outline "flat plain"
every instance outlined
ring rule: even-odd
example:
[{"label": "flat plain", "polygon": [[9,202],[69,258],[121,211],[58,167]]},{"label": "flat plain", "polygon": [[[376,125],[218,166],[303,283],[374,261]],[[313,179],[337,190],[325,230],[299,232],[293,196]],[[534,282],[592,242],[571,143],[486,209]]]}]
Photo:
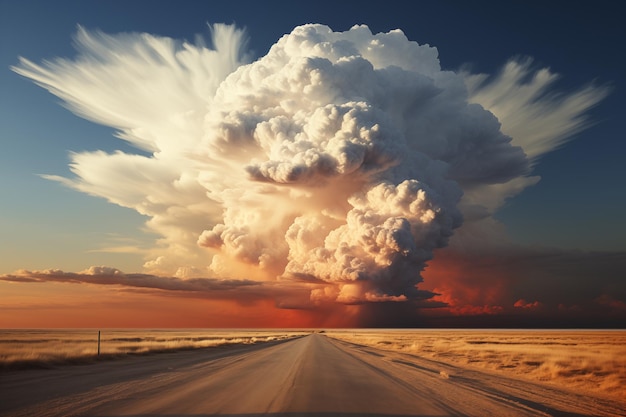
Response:
[{"label": "flat plain", "polygon": [[626,399],[626,331],[613,330],[406,330],[364,330],[360,331],[330,331],[329,336],[350,342],[393,352],[401,352],[409,355],[453,365],[461,369],[465,368],[496,372],[503,375],[549,384],[617,399]]},{"label": "flat plain", "polygon": [[[253,340],[168,350],[156,349],[161,353],[134,352],[74,363],[69,361],[19,368],[9,366],[0,369],[0,416],[125,416],[148,417],[215,415],[245,417],[267,415],[277,417],[382,416],[625,416],[626,403],[621,393],[624,388],[624,332],[500,331],[451,331],[330,330],[323,332],[264,331]],[[193,331],[193,338],[212,337],[211,331]]]}]

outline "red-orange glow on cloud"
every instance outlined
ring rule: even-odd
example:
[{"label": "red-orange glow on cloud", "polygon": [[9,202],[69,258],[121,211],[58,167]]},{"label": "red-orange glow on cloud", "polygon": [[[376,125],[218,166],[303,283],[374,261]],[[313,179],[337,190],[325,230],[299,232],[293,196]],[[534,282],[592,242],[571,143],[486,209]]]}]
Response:
[{"label": "red-orange glow on cloud", "polygon": [[507,289],[504,284],[505,272],[491,267],[488,259],[483,259],[481,263],[473,264],[449,251],[439,251],[423,273],[424,281],[422,288],[438,294],[432,301],[445,302],[448,306],[441,309],[455,315],[471,315],[498,314],[504,311],[503,305],[507,305]]},{"label": "red-orange glow on cloud", "polygon": [[[619,268],[603,266],[612,264],[624,265],[624,257],[620,254],[593,254],[565,252],[556,250],[526,250],[496,247],[489,250],[464,250],[458,247],[450,247],[438,251],[423,273],[424,281],[419,287],[440,294],[432,300],[447,303],[447,307],[430,309],[423,314],[434,317],[440,315],[466,316],[470,321],[481,316],[485,319],[481,323],[475,320],[471,323],[484,324],[494,323],[501,326],[521,325],[526,326],[548,326],[582,327],[611,326],[622,327],[626,313],[626,303],[621,299],[623,293]],[[597,277],[597,281],[591,280],[591,276]]]},{"label": "red-orange glow on cloud", "polygon": [[514,303],[514,307],[518,308],[529,309],[536,309],[541,308],[543,304],[537,301],[531,302],[529,302],[523,299],[519,299]]}]

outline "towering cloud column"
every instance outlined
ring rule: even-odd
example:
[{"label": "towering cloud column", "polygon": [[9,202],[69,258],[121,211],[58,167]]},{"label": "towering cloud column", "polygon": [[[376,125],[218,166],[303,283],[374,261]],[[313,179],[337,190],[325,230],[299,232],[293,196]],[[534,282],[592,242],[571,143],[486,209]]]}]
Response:
[{"label": "towering cloud column", "polygon": [[161,236],[146,267],[148,271],[187,276],[212,276],[300,282],[311,287],[312,302],[337,301],[346,303],[417,300],[432,296],[418,289],[420,273],[436,248],[444,247],[463,218],[459,204],[464,192],[472,194],[463,212],[486,204],[489,194],[526,177],[530,164],[521,146],[513,146],[494,115],[469,99],[465,75],[441,70],[435,48],[409,41],[400,30],[373,35],[366,26],[356,26],[345,32],[334,32],[324,25],[303,25],[281,38],[265,55],[252,63],[245,53],[243,32],[227,25],[213,26],[213,49],[144,34],[106,35],[79,29],[77,39],[81,53],[76,60],[59,60],[38,65],[23,59],[15,70],[61,97],[75,113],[118,130],[118,136],[150,154],[87,152],[72,155],[73,178],[50,177],[76,189],[136,210],[150,218],[146,224]]}]

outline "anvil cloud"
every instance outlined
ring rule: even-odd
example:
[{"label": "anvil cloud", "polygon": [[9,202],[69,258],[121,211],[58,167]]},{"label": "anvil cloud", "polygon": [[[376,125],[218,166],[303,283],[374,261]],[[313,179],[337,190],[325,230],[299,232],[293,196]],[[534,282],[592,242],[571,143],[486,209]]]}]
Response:
[{"label": "anvil cloud", "polygon": [[183,277],[244,279],[310,286],[310,303],[338,302],[347,304],[383,301],[417,301],[432,298],[433,292],[418,289],[422,272],[436,249],[445,248],[456,231],[453,248],[459,249],[467,240],[494,240],[493,213],[510,197],[539,180],[530,174],[536,160],[585,126],[584,112],[608,94],[605,88],[590,86],[564,96],[546,94],[556,76],[546,69],[534,73],[529,62],[510,61],[496,78],[441,69],[436,48],[411,41],[399,30],[373,35],[366,26],[355,26],[347,32],[335,32],[325,25],[301,25],[277,41],[265,56],[253,61],[247,53],[245,32],[232,26],[212,25],[212,48],[145,34],[108,35],[79,28],[76,39],[80,54],[74,60],[62,59],[36,64],[23,58],[14,70],[57,95],[75,114],[116,129],[118,136],[142,151],[133,154],[96,151],[71,154],[73,178],[46,177],[148,216],[147,226],[161,236],[145,264],[145,273]]}]

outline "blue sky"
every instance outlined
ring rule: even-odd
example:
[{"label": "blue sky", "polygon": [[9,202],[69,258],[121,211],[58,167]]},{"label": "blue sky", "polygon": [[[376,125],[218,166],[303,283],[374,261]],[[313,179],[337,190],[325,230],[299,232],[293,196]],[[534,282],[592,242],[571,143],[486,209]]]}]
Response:
[{"label": "blue sky", "polygon": [[563,76],[555,88],[564,92],[593,81],[612,85],[612,93],[589,113],[595,124],[558,150],[542,157],[534,172],[543,179],[514,198],[497,214],[516,243],[594,250],[625,250],[626,168],[623,159],[626,149],[622,127],[626,96],[623,83],[626,69],[623,53],[624,28],[613,2],[425,2],[387,2],[381,4],[356,2],[259,2],[141,1],[119,2],[83,1],[1,1],[0,138],[3,145],[0,167],[0,229],[1,273],[19,269],[58,268],[75,270],[96,264],[114,265],[124,270],[138,270],[142,262],[140,255],[97,252],[101,248],[123,240],[140,247],[151,244],[155,236],[141,232],[145,217],[41,178],[37,174],[68,175],[68,153],[86,150],[130,150],[129,146],[112,136],[112,130],[81,119],[62,107],[56,97],[9,70],[21,55],[35,62],[55,57],[73,57],[72,38],[78,24],[109,33],[135,31],[193,40],[196,33],[207,33],[206,22],[234,23],[247,28],[251,47],[257,56],[263,55],[274,41],[297,25],[312,22],[325,23],[335,30],[346,30],[356,23],[366,23],[374,33],[400,27],[410,40],[437,46],[443,68],[456,69],[468,63],[475,72],[493,73],[511,56],[531,56],[537,66],[547,66]]}]

